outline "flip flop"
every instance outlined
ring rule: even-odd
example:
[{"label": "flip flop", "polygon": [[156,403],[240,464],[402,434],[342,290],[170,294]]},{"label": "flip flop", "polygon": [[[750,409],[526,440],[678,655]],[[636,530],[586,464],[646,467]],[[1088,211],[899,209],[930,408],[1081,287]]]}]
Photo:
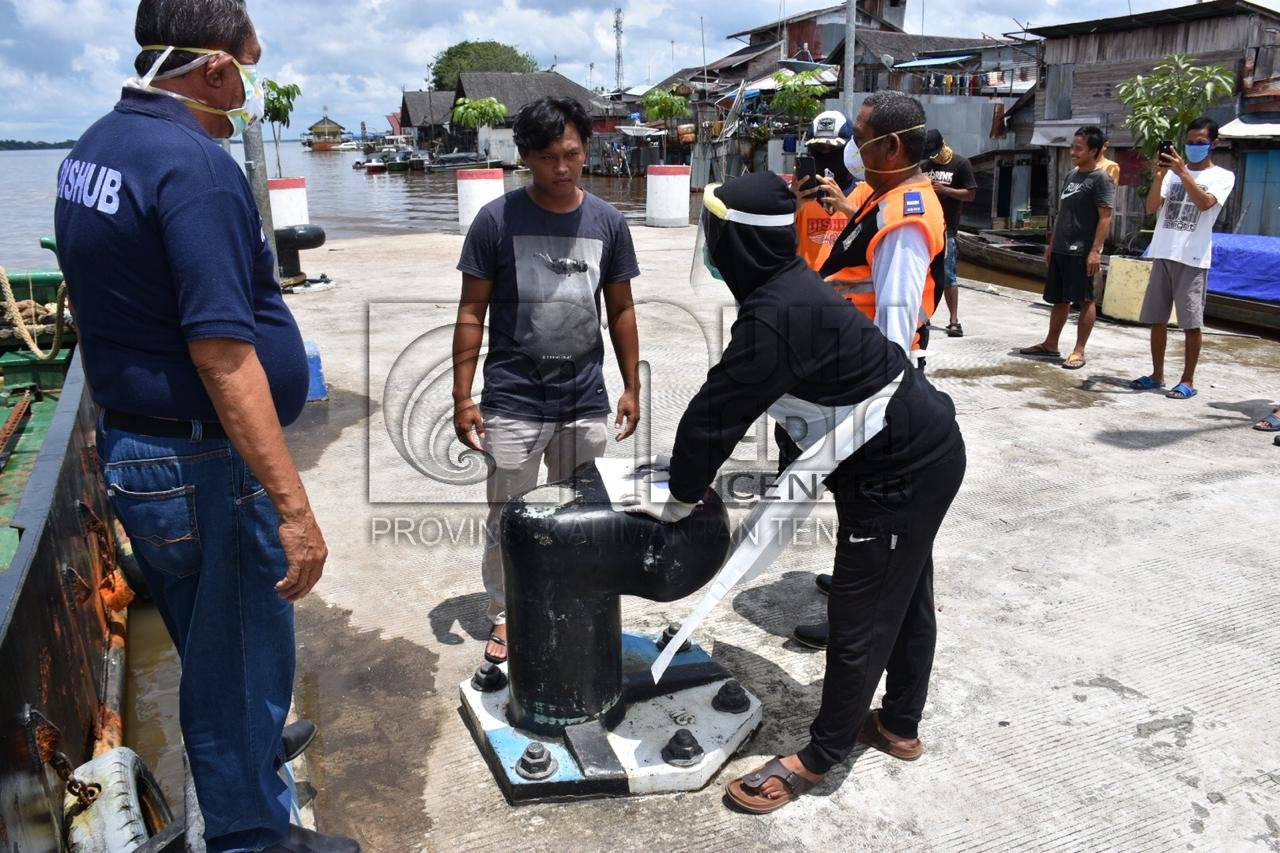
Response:
[{"label": "flip flop", "polygon": [[1084,356],[1077,353],[1072,353],[1063,361],[1061,365],[1064,369],[1073,370],[1079,369],[1085,366],[1087,362]]},{"label": "flip flop", "polygon": [[1165,394],[1167,398],[1180,400],[1184,399],[1188,399],[1197,395],[1198,391],[1185,383],[1179,383]]},{"label": "flip flop", "polygon": [[506,651],[507,645],[507,641],[503,638],[497,635],[496,632],[491,632],[486,643],[492,643],[500,646],[503,650],[501,658],[489,652],[487,646],[484,655],[484,659],[490,663],[499,664],[506,662],[508,657]]},{"label": "flip flop", "polygon": [[1021,348],[1018,352],[1022,355],[1051,358],[1061,358],[1061,352],[1047,349],[1043,344],[1037,344],[1033,346]]},{"label": "flip flop", "polygon": [[[777,756],[756,770],[726,784],[726,796],[738,807],[752,814],[767,814],[782,808],[813,788],[818,783],[809,781],[787,769],[781,762],[781,756]],[[786,789],[784,794],[775,798],[766,797],[760,789],[769,778],[779,778]]]},{"label": "flip flop", "polygon": [[1273,412],[1253,425],[1254,430],[1266,432],[1280,432],[1280,416]]},{"label": "flip flop", "polygon": [[1151,390],[1162,389],[1165,387],[1164,383],[1157,383],[1150,375],[1144,375],[1130,382],[1129,387],[1134,390]]}]

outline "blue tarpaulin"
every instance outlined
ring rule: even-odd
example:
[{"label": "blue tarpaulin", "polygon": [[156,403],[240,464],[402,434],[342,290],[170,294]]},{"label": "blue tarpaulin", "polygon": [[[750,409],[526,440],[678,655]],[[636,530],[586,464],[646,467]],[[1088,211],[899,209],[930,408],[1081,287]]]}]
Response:
[{"label": "blue tarpaulin", "polygon": [[1211,293],[1276,303],[1280,303],[1280,237],[1214,233],[1212,263],[1208,278],[1208,288]]}]

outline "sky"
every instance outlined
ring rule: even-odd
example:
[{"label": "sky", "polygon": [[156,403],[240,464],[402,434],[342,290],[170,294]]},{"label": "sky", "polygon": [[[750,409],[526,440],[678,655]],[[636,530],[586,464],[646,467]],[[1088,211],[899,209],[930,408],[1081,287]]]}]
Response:
[{"label": "sky", "polygon": [[[422,89],[434,55],[458,41],[491,39],[511,44],[534,56],[542,69],[551,67],[584,85],[613,85],[615,48],[612,3],[588,3],[577,0],[493,0],[485,4],[419,0],[247,0],[265,49],[259,72],[273,80],[298,83],[304,92],[296,107],[293,133],[318,119],[323,111],[353,131],[365,120],[370,130],[387,130],[386,113],[398,112],[403,89]],[[136,0],[0,0],[0,138],[56,141],[75,137],[117,101],[121,82],[130,75],[137,46],[132,37]],[[709,62],[743,45],[726,35],[790,15],[831,5],[833,0],[734,0],[620,0],[624,15],[624,83],[629,86],[658,82],[677,69],[703,63],[702,31]],[[956,36],[1000,35],[1025,25],[1038,26],[1183,5],[1179,0],[1051,0],[1031,5],[1023,0],[907,0],[907,31]],[[1280,0],[1264,0],[1264,5],[1280,9]]]}]

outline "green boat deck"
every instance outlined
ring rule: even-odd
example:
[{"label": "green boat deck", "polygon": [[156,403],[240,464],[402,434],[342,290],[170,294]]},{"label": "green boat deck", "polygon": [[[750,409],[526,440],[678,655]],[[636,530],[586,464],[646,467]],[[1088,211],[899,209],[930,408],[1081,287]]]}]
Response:
[{"label": "green boat deck", "polygon": [[0,390],[0,425],[9,417],[27,389],[37,386],[42,390],[32,395],[29,413],[17,427],[19,433],[11,453],[0,472],[0,572],[7,571],[17,550],[19,539],[19,531],[10,526],[46,437],[60,396],[61,380],[66,372],[71,351],[65,350],[49,361],[40,362],[25,352],[11,352],[0,356],[0,371],[6,384]]}]

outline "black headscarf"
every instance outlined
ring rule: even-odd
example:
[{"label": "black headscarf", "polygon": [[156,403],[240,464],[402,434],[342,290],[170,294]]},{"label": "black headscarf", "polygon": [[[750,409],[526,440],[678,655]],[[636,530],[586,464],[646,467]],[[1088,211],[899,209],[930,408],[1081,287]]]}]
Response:
[{"label": "black headscarf", "polygon": [[[702,215],[710,257],[738,302],[742,303],[748,295],[797,263],[804,267],[804,261],[796,256],[797,242],[795,225],[761,226],[722,220],[705,209]],[[772,172],[748,174],[728,181],[717,190],[716,195],[731,211],[767,215],[795,214],[795,199],[785,182]]]}]

